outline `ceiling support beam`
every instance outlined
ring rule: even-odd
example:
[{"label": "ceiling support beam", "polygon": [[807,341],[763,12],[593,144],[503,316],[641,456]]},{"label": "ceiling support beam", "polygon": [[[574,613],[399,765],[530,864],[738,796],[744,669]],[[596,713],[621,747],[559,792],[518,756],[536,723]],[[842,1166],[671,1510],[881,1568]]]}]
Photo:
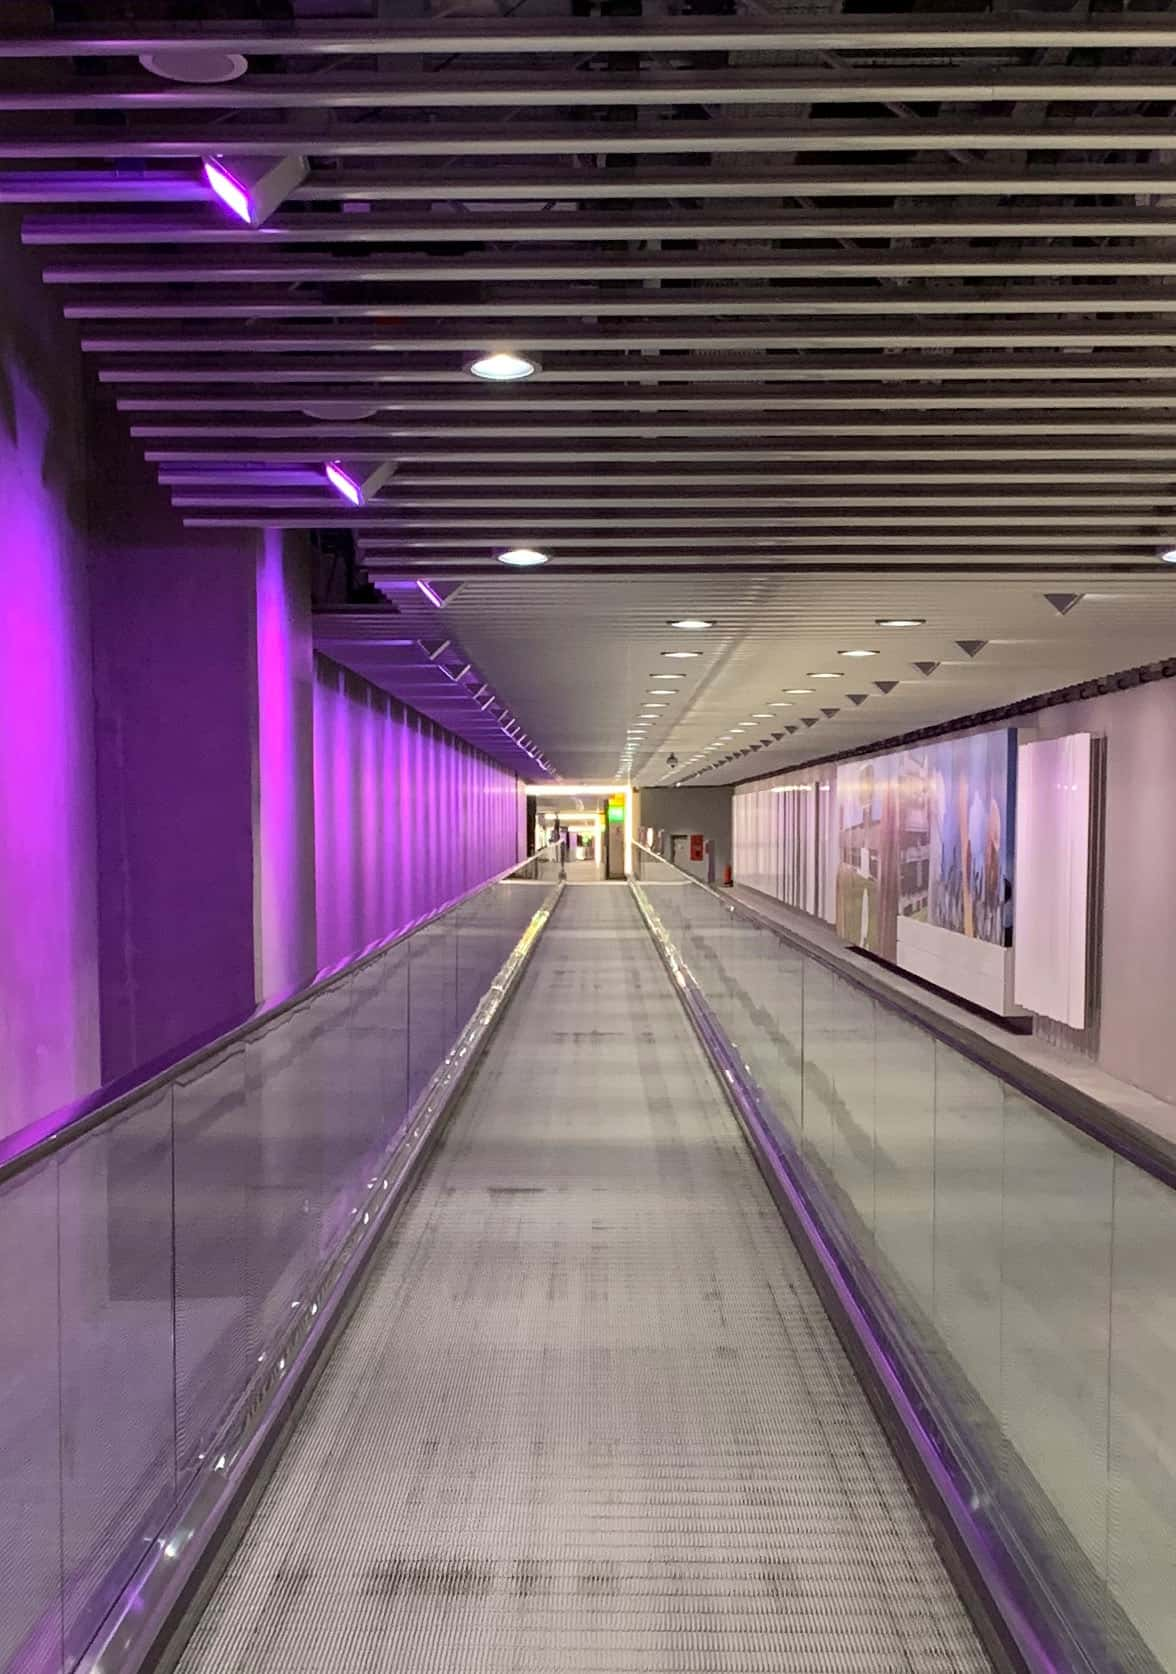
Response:
[{"label": "ceiling support beam", "polygon": [[[1072,411],[1094,429],[1120,429],[1125,413],[1165,412],[1176,406],[1176,392],[1169,380],[1142,393],[1127,393],[1109,371],[1106,384],[1092,377],[1073,388],[1063,384],[1056,396],[1017,389],[1008,378],[993,377],[994,388],[974,393],[971,381],[963,389],[953,384],[896,396],[884,381],[877,388],[831,384],[853,392],[842,396],[805,393],[730,394],[726,385],[700,396],[649,390],[640,384],[641,394],[573,393],[531,397],[516,403],[414,389],[392,394],[357,383],[328,388],[291,389],[279,397],[251,398],[237,386],[208,396],[176,393],[118,395],[116,405],[122,411],[137,413],[217,413],[242,424],[241,414],[300,415],[333,400],[364,402],[373,409],[372,418],[338,424],[334,435],[374,435],[381,416],[456,414],[484,416],[506,414],[521,421],[534,414],[686,413],[727,414],[797,412],[825,414],[824,424],[849,428],[874,419],[879,412],[929,412],[941,423],[965,412],[1009,413],[1011,424],[1028,413]],[[922,383],[917,371],[905,379],[892,375],[890,383]],[[1027,382],[1050,384],[1048,373],[1039,380],[1027,374]],[[584,427],[594,429],[595,419],[588,419]]]},{"label": "ceiling support beam", "polygon": [[[660,465],[675,459],[693,467],[724,461],[746,464],[752,461],[833,466],[846,463],[897,464],[916,471],[931,461],[967,467],[1000,461],[1024,468],[1041,461],[1112,461],[1117,467],[1140,463],[1163,468],[1166,479],[1176,479],[1176,442],[1167,447],[1105,445],[1094,447],[1074,442],[1064,446],[1043,448],[1024,443],[999,447],[941,445],[933,448],[837,447],[795,447],[767,449],[713,444],[678,452],[664,444],[640,450],[611,449],[594,453],[578,430],[580,445],[574,451],[580,464],[593,459],[605,464],[652,460]],[[495,464],[527,470],[536,463],[566,464],[568,450],[519,449],[462,451],[461,464]],[[214,447],[147,448],[143,455],[149,463],[241,464],[243,449]],[[453,469],[453,450],[447,445],[424,447],[415,442],[395,451],[400,465],[439,461]],[[322,447],[264,447],[266,464],[322,464]],[[358,462],[386,460],[388,448],[352,447],[348,454]],[[536,432],[543,437],[551,436],[550,426]]]},{"label": "ceiling support beam", "polygon": [[[585,468],[573,474],[534,469],[526,460],[504,455],[489,461],[527,470],[526,494],[536,490],[612,491],[619,488],[673,487],[673,505],[682,504],[682,495],[714,487],[729,489],[746,487],[789,488],[837,487],[837,503],[859,494],[872,497],[876,486],[934,488],[964,486],[987,491],[1001,490],[1002,502],[1011,486],[1037,485],[1051,491],[1064,486],[1085,491],[1095,487],[1147,487],[1166,494],[1176,489],[1176,460],[1170,471],[1120,470],[1113,471],[996,469],[990,470],[881,470],[857,471],[848,483],[843,472],[803,472],[699,469],[692,454],[683,471]],[[315,464],[248,467],[227,459],[215,466],[175,466],[158,471],[160,483],[172,487],[229,487],[280,486],[321,487],[321,456],[314,456]],[[456,462],[449,456],[421,461],[441,468],[430,472],[403,466],[396,473],[397,493],[408,488],[466,492],[471,489],[502,490],[501,472],[479,476],[466,458]],[[1037,492],[1025,497],[1025,504],[1039,504],[1042,496]],[[512,500],[510,504],[529,505],[530,499]],[[730,456],[742,461],[744,453]]]},{"label": "ceiling support beam", "polygon": [[1056,123],[978,117],[955,123],[937,120],[760,122],[657,122],[645,125],[580,122],[474,124],[469,122],[361,123],[325,131],[315,124],[236,124],[230,127],[155,128],[133,134],[90,123],[64,133],[61,124],[7,126],[0,140],[0,158],[8,160],[99,159],[106,161],[200,159],[214,145],[219,156],[308,154],[312,159],[372,157],[501,157],[771,153],[882,153],[1031,152],[1085,153],[1121,150],[1137,154],[1162,153],[1171,148],[1171,132],[1166,119],[1132,117]]},{"label": "ceiling support beam", "polygon": [[[186,383],[332,377],[342,355],[364,356],[356,368],[368,382],[438,376],[408,367],[391,370],[372,366],[369,356],[431,355],[449,369],[454,355],[478,352],[486,347],[486,331],[458,330],[424,336],[375,328],[365,334],[352,327],[323,326],[272,332],[89,335],[82,337],[81,348],[88,353],[138,358],[117,360],[99,371],[100,382],[116,384],[182,381]],[[884,351],[888,353],[950,350],[993,351],[994,329],[894,325],[886,329],[855,322],[846,325],[785,328],[713,325],[704,336],[649,327],[614,326],[603,331],[553,332],[522,324],[510,337],[515,350],[592,356],[582,362],[581,375],[590,376],[600,354],[617,356],[618,376],[652,350],[657,352],[659,370],[673,354],[698,356],[687,364],[706,369],[710,358],[732,350],[743,356],[763,351]],[[1134,348],[1176,350],[1176,323],[1145,320],[1094,326],[1061,322],[1032,325],[1003,323],[998,342],[1005,353],[1044,349],[1121,350]],[[241,356],[292,355],[320,360],[329,352],[331,364],[299,373],[300,361],[241,367]],[[567,361],[544,370],[542,384],[567,375]],[[225,356],[225,368],[208,367],[206,356]],[[468,375],[447,370],[441,376],[466,379]],[[174,365],[152,357],[181,356]],[[744,378],[748,361],[741,359],[737,373]]]},{"label": "ceiling support beam", "polygon": [[487,243],[641,243],[660,240],[773,242],[905,238],[934,239],[1171,239],[1176,232],[1176,208],[1109,211],[1037,210],[918,215],[895,211],[807,214],[782,211],[749,216],[729,213],[709,216],[667,210],[656,216],[589,216],[572,209],[525,216],[473,214],[428,220],[380,215],[298,214],[269,222],[262,231],[211,218],[198,220],[161,216],[30,216],[23,221],[22,240],[28,246],[55,248],[215,245],[236,249],[298,245],[403,244],[424,246]]},{"label": "ceiling support beam", "polygon": [[0,60],[93,57],[131,57],[183,49],[309,56],[592,53],[599,52],[753,52],[1036,50],[1176,48],[1176,21],[1170,13],[1119,13],[1078,18],[1072,14],[1024,11],[1001,17],[973,13],[926,15],[792,17],[769,22],[738,19],[590,20],[450,19],[429,27],[360,23],[206,25],[186,30],[177,24],[162,34],[153,29],[60,29],[40,35],[24,35],[11,28],[0,36]]},{"label": "ceiling support beam", "polygon": [[403,80],[256,73],[246,81],[185,86],[103,81],[32,90],[0,88],[0,112],[12,114],[120,112],[151,115],[161,111],[240,111],[547,110],[692,106],[934,103],[1103,102],[1169,102],[1176,99],[1176,72],[1159,66],[1120,66],[1104,63],[1097,67],[933,69],[797,70],[744,66],[735,71],[687,72],[650,68],[643,73],[539,73],[529,79],[501,79],[480,74],[419,76]]},{"label": "ceiling support beam", "polygon": [[[689,544],[710,543],[713,530],[732,545],[766,545],[757,532],[804,530],[818,540],[818,530],[894,531],[893,539],[912,530],[930,530],[943,539],[951,532],[967,530],[969,540],[1004,534],[1013,542],[1030,541],[1023,531],[1112,530],[1106,539],[1116,542],[1147,536],[1146,545],[1154,548],[1163,536],[1176,534],[1172,516],[1152,506],[1149,514],[1078,511],[1001,515],[989,509],[969,513],[951,505],[933,513],[855,511],[851,516],[824,515],[793,506],[790,515],[756,516],[743,512],[718,516],[563,516],[558,510],[530,511],[528,516],[542,531],[544,539],[562,541],[566,531],[590,531],[598,545],[612,544],[612,531],[625,530],[635,548],[668,543],[656,538],[663,531],[689,531]],[[504,522],[513,522],[511,514],[479,517],[441,516],[426,518],[401,516],[396,504],[372,506],[373,516],[358,523],[339,518],[324,500],[274,504],[264,501],[246,507],[277,526],[307,510],[328,518],[326,526],[357,529],[367,542],[430,531],[457,544],[474,534],[480,541],[500,539]],[[172,502],[181,508],[228,511],[232,503],[218,502],[212,497],[194,497],[196,503],[177,495]]]},{"label": "ceiling support beam", "polygon": [[[852,427],[840,422],[822,430],[813,424],[686,422],[654,417],[636,424],[593,422],[528,424],[508,419],[498,424],[444,423],[423,418],[413,423],[352,425],[307,421],[301,424],[193,423],[139,423],[131,426],[131,435],[140,439],[175,438],[210,442],[234,440],[318,442],[360,461],[372,457],[368,443],[412,443],[421,437],[446,441],[574,438],[582,444],[596,437],[641,438],[692,438],[711,443],[733,438],[802,437],[809,435],[826,441],[825,451],[835,456],[854,457],[837,445],[843,438],[857,434],[956,436],[1105,437],[1113,452],[1118,436],[1169,437],[1168,455],[1176,461],[1176,431],[1171,422],[1126,422],[1112,418],[1092,423],[1011,420],[1003,415],[992,423],[961,422],[942,415],[926,423],[863,422]],[[699,456],[709,456],[711,448],[699,448]],[[974,452],[969,442],[956,451]],[[387,457],[386,446],[375,457]]]},{"label": "ceiling support beam", "polygon": [[[1171,279],[1173,268],[1172,248],[1163,243],[1101,250],[1057,246],[1034,254],[963,250],[947,247],[797,254],[789,252],[708,256],[675,251],[643,255],[557,256],[510,259],[488,252],[441,261],[409,256],[395,260],[301,259],[276,256],[272,259],[115,261],[48,266],[42,275],[47,284],[68,286],[211,285],[223,290],[239,285],[380,284],[574,283],[631,280],[671,283],[684,280],[816,280],[994,278],[1002,281],[1020,279]],[[525,297],[514,304],[526,311]]]},{"label": "ceiling support beam", "polygon": [[905,286],[889,291],[867,288],[837,292],[713,289],[701,298],[694,292],[662,292],[636,287],[627,295],[611,291],[570,298],[551,291],[475,302],[461,295],[436,301],[340,301],[328,291],[318,299],[287,292],[259,293],[244,301],[232,301],[217,290],[186,298],[128,297],[116,290],[67,298],[62,311],[68,320],[212,320],[317,319],[383,321],[476,319],[495,322],[506,333],[518,328],[520,311],[530,320],[546,318],[607,319],[705,319],[708,325],[719,318],[942,317],[1121,317],[1142,314],[1164,317],[1176,315],[1176,289],[1125,287],[1115,282],[1099,287],[1079,287],[1064,283],[1039,284],[1021,290],[999,285],[962,289]]},{"label": "ceiling support beam", "polygon": [[[958,514],[987,513],[978,521],[1065,524],[1096,516],[1101,520],[1122,522],[1127,519],[1106,517],[1107,510],[1152,514],[1176,503],[1176,484],[1168,495],[1099,494],[1011,493],[972,495],[884,494],[856,491],[838,495],[776,494],[725,495],[684,490],[673,496],[603,494],[595,498],[578,493],[540,498],[530,491],[514,497],[403,494],[399,475],[394,499],[376,502],[371,511],[401,519],[408,513],[431,513],[433,527],[441,514],[470,511],[505,513],[542,519],[546,528],[552,515],[563,518],[568,511],[590,511],[597,514],[691,510],[690,527],[718,519],[705,515],[730,510],[741,514],[733,519],[723,517],[723,525],[753,520],[744,514],[772,510],[794,514],[814,508],[820,513],[809,522],[846,522],[844,517],[829,519],[822,514],[825,509],[844,513],[852,508],[854,518],[888,508],[915,523],[927,508],[941,508],[953,521]],[[336,511],[336,503],[322,492],[310,493],[242,481],[230,485],[227,474],[218,492],[193,492],[180,477],[180,487],[171,496],[173,505],[190,510],[245,506],[267,511]],[[576,520],[593,527],[613,520],[608,514]],[[1028,509],[1032,515],[1007,515],[1011,507]],[[761,520],[777,527],[779,516]],[[642,524],[661,520],[643,515]],[[367,518],[358,528],[370,526]]]},{"label": "ceiling support beam", "polygon": [[[290,203],[374,203],[567,202],[760,198],[890,197],[966,198],[974,196],[1140,198],[1176,194],[1176,169],[1165,164],[1057,162],[1044,166],[1029,157],[1024,168],[976,166],[944,168],[924,163],[910,167],[880,166],[864,169],[849,159],[840,167],[807,168],[768,163],[737,168],[605,170],[566,165],[487,167],[479,162],[430,170],[320,169],[290,194]],[[208,203],[208,189],[199,171],[189,168],[120,173],[95,167],[76,170],[14,170],[0,174],[0,203],[29,204],[159,205],[170,209],[181,203]]]}]

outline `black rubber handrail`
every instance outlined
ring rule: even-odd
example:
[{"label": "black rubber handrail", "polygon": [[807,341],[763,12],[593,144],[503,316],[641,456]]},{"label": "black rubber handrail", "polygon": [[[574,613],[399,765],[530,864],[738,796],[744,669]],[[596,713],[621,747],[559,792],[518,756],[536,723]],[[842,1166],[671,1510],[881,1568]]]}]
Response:
[{"label": "black rubber handrail", "polygon": [[683,880],[706,892],[731,913],[741,915],[863,992],[906,1021],[911,1022],[1067,1124],[1073,1126],[1171,1189],[1176,1191],[1176,1143],[1114,1107],[980,1034],[962,1019],[946,1016],[913,996],[897,994],[882,977],[829,950],[816,945],[739,898],[728,895],[688,873],[669,860],[637,842],[637,851],[678,874]]}]

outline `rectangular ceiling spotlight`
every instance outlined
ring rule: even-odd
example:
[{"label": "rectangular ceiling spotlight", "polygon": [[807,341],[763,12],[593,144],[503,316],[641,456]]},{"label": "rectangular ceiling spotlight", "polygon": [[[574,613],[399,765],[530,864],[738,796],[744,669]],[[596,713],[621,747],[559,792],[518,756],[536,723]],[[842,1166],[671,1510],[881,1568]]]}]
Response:
[{"label": "rectangular ceiling spotlight", "polygon": [[204,176],[213,193],[242,221],[253,228],[260,228],[307,177],[309,170],[306,157],[296,154],[281,157],[234,156],[230,161],[216,156],[203,159]]},{"label": "rectangular ceiling spotlight", "polygon": [[397,460],[385,460],[374,467],[350,465],[341,459],[327,462],[324,469],[327,480],[336,491],[353,506],[362,506],[369,502],[395,472]]}]

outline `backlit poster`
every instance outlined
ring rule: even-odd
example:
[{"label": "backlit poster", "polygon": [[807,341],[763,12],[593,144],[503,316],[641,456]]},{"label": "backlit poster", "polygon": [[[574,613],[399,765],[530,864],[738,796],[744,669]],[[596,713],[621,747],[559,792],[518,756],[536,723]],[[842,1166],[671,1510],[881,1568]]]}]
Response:
[{"label": "backlit poster", "polygon": [[1011,795],[1015,758],[1012,732],[1006,729],[916,746],[884,757],[839,764],[837,778],[838,865],[836,888],[836,926],[843,939],[893,961],[897,956],[898,918],[910,918],[964,936],[1002,946],[1011,920]]}]

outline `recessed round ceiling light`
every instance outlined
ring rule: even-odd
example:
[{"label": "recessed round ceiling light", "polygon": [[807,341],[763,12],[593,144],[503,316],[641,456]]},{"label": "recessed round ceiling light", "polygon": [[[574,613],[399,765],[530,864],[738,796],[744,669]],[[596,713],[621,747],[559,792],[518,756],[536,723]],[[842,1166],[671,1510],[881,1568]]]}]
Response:
[{"label": "recessed round ceiling light", "polygon": [[875,620],[877,626],[897,629],[918,627],[925,624],[926,619],[918,618],[880,618]]},{"label": "recessed round ceiling light", "polygon": [[782,700],[772,701],[769,707],[773,709],[777,708],[792,707],[794,706],[790,703]]},{"label": "recessed round ceiling light", "polygon": [[665,658],[677,659],[698,658],[702,653],[689,650],[673,650],[669,651],[664,651],[660,654]]},{"label": "recessed round ceiling light", "polygon": [[879,654],[876,649],[856,648],[838,650],[837,654],[842,657],[849,658],[865,658],[874,656]]},{"label": "recessed round ceiling light", "polygon": [[368,402],[359,401],[338,400],[307,404],[302,410],[306,415],[324,422],[350,423],[372,417],[379,411],[379,407]]},{"label": "recessed round ceiling light", "polygon": [[650,690],[648,695],[661,698],[662,697],[668,698],[676,696],[675,691],[668,689],[655,689]]},{"label": "recessed round ceiling light", "polygon": [[540,551],[524,547],[508,549],[496,555],[499,562],[512,567],[529,568],[543,565],[549,561],[548,555]]},{"label": "recessed round ceiling light", "polygon": [[1176,547],[1168,549],[1162,550],[1158,555],[1162,562],[1170,564],[1176,564]]},{"label": "recessed round ceiling light", "polygon": [[524,355],[509,349],[499,347],[467,361],[465,369],[476,377],[491,381],[515,381],[529,377],[540,369],[541,364],[537,358]]},{"label": "recessed round ceiling light", "polygon": [[784,690],[791,695],[812,695],[812,689],[808,688],[788,688]]},{"label": "recessed round ceiling light", "polygon": [[668,624],[672,627],[688,631],[699,631],[711,628],[715,625],[714,621],[695,617],[689,617],[681,619],[670,620]]},{"label": "recessed round ceiling light", "polygon": [[173,82],[206,85],[231,82],[243,76],[248,68],[248,59],[242,54],[195,47],[167,49],[138,55],[142,67],[159,78]]},{"label": "recessed round ceiling light", "polygon": [[806,677],[827,680],[843,678],[842,674],[838,672],[818,671],[809,671]]},{"label": "recessed round ceiling light", "polygon": [[672,680],[682,680],[688,677],[684,673],[669,671],[664,671],[657,674],[652,674],[648,677],[659,681]]},{"label": "recessed round ceiling light", "polygon": [[768,720],[772,719],[771,713],[761,712],[757,712],[752,718],[756,720]]}]

